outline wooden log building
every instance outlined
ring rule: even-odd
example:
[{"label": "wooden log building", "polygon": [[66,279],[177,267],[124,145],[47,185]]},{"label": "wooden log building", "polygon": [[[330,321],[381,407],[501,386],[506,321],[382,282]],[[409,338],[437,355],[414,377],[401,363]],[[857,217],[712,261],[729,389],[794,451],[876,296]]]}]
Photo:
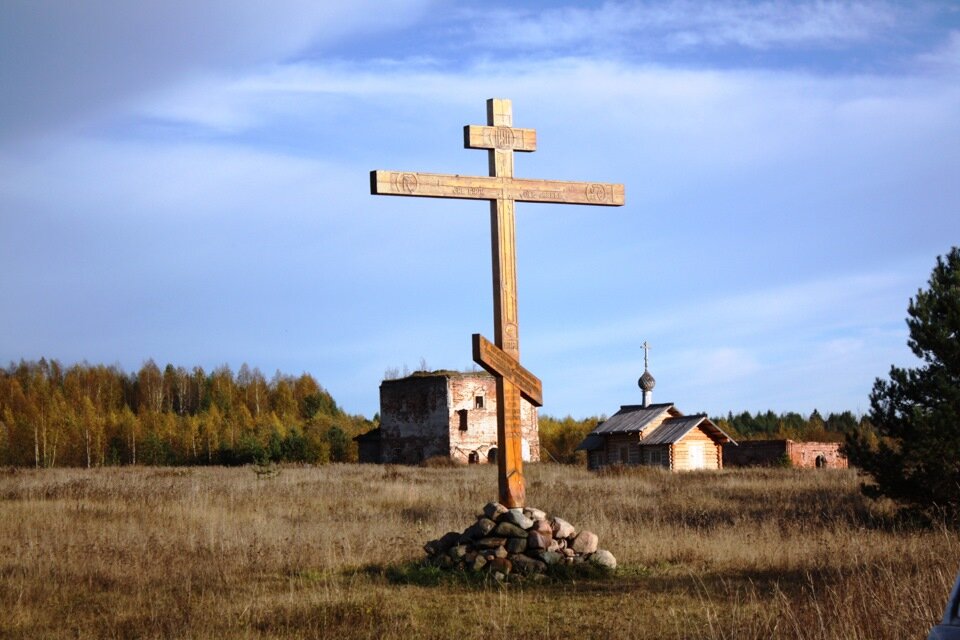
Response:
[{"label": "wooden log building", "polygon": [[723,465],[723,445],[737,446],[735,442],[704,414],[686,416],[671,403],[652,404],[651,400],[655,381],[647,368],[637,383],[643,392],[643,403],[639,405],[623,405],[618,412],[600,424],[578,445],[577,450],[587,451],[588,468],[597,469],[610,465],[651,466],[662,467],[673,471],[711,469],[721,469]]}]

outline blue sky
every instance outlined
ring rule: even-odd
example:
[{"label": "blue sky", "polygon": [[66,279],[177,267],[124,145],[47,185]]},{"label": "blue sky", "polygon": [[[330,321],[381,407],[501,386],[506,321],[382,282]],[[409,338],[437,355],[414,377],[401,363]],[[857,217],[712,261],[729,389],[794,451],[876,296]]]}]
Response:
[{"label": "blue sky", "polygon": [[936,258],[960,241],[960,6],[953,2],[772,2],[542,3],[409,1],[322,3],[300,0],[240,4],[198,0],[157,2],[6,0],[0,14],[0,362],[46,358],[118,365],[133,372],[146,360],[210,369],[223,364],[314,375],[350,413],[377,412],[379,381],[389,367],[470,368],[470,334],[492,334],[488,209],[484,202],[370,197],[367,173],[373,168],[484,175],[486,152],[462,149],[462,126],[484,123],[486,98],[512,98],[516,126],[538,130],[538,151],[515,158],[518,177],[625,183],[627,206],[615,209],[519,204],[517,233],[522,363],[544,381],[545,413],[580,416],[613,413],[620,404],[638,401],[644,339],[650,342],[656,401],[675,401],[683,411],[867,411],[871,383],[894,363],[911,364],[904,321],[908,298],[924,285]]}]

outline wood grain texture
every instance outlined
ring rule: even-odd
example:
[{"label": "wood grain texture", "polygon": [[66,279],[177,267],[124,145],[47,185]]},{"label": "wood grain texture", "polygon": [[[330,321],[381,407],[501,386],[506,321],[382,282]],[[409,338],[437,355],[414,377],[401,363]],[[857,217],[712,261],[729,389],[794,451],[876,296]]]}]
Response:
[{"label": "wood grain texture", "polygon": [[509,379],[498,377],[497,382],[498,410],[498,486],[500,503],[509,508],[522,508],[525,504],[525,483],[523,473],[522,446],[522,434],[520,420],[520,391]]},{"label": "wood grain texture", "polygon": [[473,357],[474,361],[494,376],[509,378],[518,388],[522,396],[535,406],[542,406],[542,385],[540,379],[520,365],[517,361],[502,350],[479,334],[473,334]]},{"label": "wood grain texture", "polygon": [[536,150],[536,131],[532,129],[524,129],[501,126],[491,126],[465,125],[464,130],[464,147],[474,149],[490,149],[509,150],[523,152],[532,152]]},{"label": "wood grain texture", "polygon": [[[501,351],[519,367],[519,327],[517,303],[515,241],[515,201],[501,196],[490,202],[491,238],[494,314],[494,342]],[[498,412],[498,489],[500,502],[509,508],[519,508],[525,505],[525,482],[523,473],[520,392],[514,381],[501,375],[497,376]],[[490,178],[502,181],[512,181],[514,168],[513,151],[509,149],[494,148],[487,151]],[[487,104],[487,124],[492,127],[511,128],[513,124],[511,101],[503,99],[488,99]]]},{"label": "wood grain texture", "polygon": [[[496,176],[466,176],[446,174],[376,170],[371,172],[371,194],[379,195],[491,200],[511,200],[517,202],[546,202],[560,204],[607,206],[622,206],[625,202],[625,193],[623,185],[618,184],[519,178]],[[508,160],[502,159],[501,166],[508,164]],[[490,153],[502,153],[495,150]],[[512,160],[509,164],[512,170]]]}]

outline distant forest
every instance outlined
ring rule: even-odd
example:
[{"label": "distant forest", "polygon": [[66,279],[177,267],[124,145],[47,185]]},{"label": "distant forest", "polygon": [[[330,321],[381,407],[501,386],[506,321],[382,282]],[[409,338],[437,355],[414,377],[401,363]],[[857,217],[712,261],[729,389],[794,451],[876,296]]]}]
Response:
[{"label": "distant forest", "polygon": [[356,445],[351,438],[376,426],[361,416],[346,415],[329,394],[309,373],[296,377],[277,373],[269,380],[257,369],[242,365],[236,375],[225,365],[208,373],[198,366],[188,370],[168,364],[162,370],[150,359],[135,374],[128,374],[114,366],[79,364],[64,369],[55,359],[20,363],[0,370],[0,465],[48,467],[61,466],[224,464],[276,461],[323,463],[334,461],[356,461]]},{"label": "distant forest", "polygon": [[[358,449],[352,438],[378,426],[379,414],[371,420],[344,412],[330,395],[309,373],[293,376],[276,372],[268,381],[258,369],[242,365],[236,373],[224,365],[207,373],[199,366],[189,370],[168,364],[162,369],[151,360],[131,375],[114,366],[79,364],[64,368],[55,359],[20,363],[0,370],[0,465],[47,467],[61,466],[239,464],[258,462],[356,462]],[[788,438],[800,441],[843,441],[845,433],[859,432],[875,438],[872,425],[848,411],[823,417],[816,410],[807,418],[798,413],[743,413],[710,418],[735,439]],[[542,414],[539,419],[542,460],[566,463],[583,462],[575,447],[602,418],[556,418]]]}]

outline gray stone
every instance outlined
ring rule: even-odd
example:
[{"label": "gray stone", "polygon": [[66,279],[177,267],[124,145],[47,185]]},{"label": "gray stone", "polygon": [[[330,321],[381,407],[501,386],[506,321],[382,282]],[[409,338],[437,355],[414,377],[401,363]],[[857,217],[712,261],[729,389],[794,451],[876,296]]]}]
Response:
[{"label": "gray stone", "polygon": [[539,573],[546,571],[547,565],[540,560],[535,559],[523,554],[517,554],[509,558],[512,563],[513,572],[527,575]]},{"label": "gray stone", "polygon": [[564,556],[563,555],[552,551],[545,550],[536,551],[536,558],[543,562],[548,566],[551,566],[559,563]]},{"label": "gray stone", "polygon": [[477,555],[473,562],[469,564],[469,568],[473,571],[479,571],[483,569],[488,563],[487,559],[482,555]]},{"label": "gray stone", "polygon": [[575,552],[582,555],[593,553],[598,549],[598,537],[593,533],[589,531],[583,531],[577,535],[573,541],[572,547]]},{"label": "gray stone", "polygon": [[438,551],[445,551],[458,544],[462,534],[459,532],[448,532],[438,540]]},{"label": "gray stone", "polygon": [[456,560],[460,560],[464,558],[468,551],[468,547],[462,544],[461,545],[457,545],[451,548],[448,553],[452,558]]},{"label": "gray stone", "polygon": [[494,552],[494,558],[507,558],[509,554],[505,547],[498,547]]},{"label": "gray stone", "polygon": [[558,517],[554,517],[551,522],[553,531],[554,538],[570,538],[576,535],[576,529],[568,522]]},{"label": "gray stone", "polygon": [[575,556],[575,552],[570,548],[566,547],[568,548],[563,548],[561,551],[566,557],[571,558]]},{"label": "gray stone", "polygon": [[500,522],[493,531],[493,536],[519,538],[526,538],[528,534],[526,530],[516,525],[509,522]]},{"label": "gray stone", "polygon": [[479,539],[475,542],[475,546],[479,549],[494,549],[500,546],[505,546],[507,539],[503,537],[485,537]]},{"label": "gray stone", "polygon": [[478,519],[474,526],[480,533],[479,537],[487,536],[496,526],[496,522],[489,518],[485,517]]},{"label": "gray stone", "polygon": [[459,539],[458,544],[469,544],[478,537],[482,537],[480,533],[477,529],[475,524],[464,530]]},{"label": "gray stone", "polygon": [[499,503],[494,502],[490,502],[483,507],[482,511],[482,515],[487,518],[496,521],[499,516],[507,511],[507,508]]},{"label": "gray stone", "polygon": [[610,570],[616,569],[617,565],[617,562],[613,554],[606,550],[599,549],[589,556],[589,562],[594,565]]},{"label": "gray stone", "polygon": [[423,549],[429,556],[433,556],[437,554],[439,550],[439,540],[431,540],[424,544]]},{"label": "gray stone", "polygon": [[533,525],[533,520],[523,514],[523,509],[511,509],[497,517],[497,521],[501,523],[506,522],[513,524],[525,530],[530,529]]},{"label": "gray stone", "polygon": [[552,541],[552,539],[537,531],[530,531],[527,536],[527,548],[531,550],[547,549]]},{"label": "gray stone", "polygon": [[507,551],[512,554],[521,553],[525,551],[527,547],[527,538],[509,538],[506,545]]},{"label": "gray stone", "polygon": [[561,551],[561,546],[557,540],[551,539],[549,544],[547,547],[548,551],[557,552]]},{"label": "gray stone", "polygon": [[546,520],[547,513],[539,509],[533,508],[528,507],[523,509],[523,514],[535,521],[540,520]]}]

